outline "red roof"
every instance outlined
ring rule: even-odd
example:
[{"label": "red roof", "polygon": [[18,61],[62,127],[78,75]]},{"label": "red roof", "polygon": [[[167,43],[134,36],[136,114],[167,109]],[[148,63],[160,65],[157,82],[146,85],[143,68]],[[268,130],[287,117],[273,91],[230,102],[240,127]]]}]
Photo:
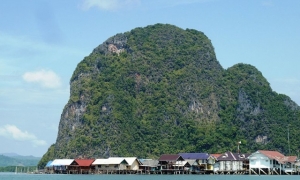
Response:
[{"label": "red roof", "polygon": [[76,159],[74,160],[78,165],[79,166],[91,166],[91,164],[96,160],[94,159]]},{"label": "red roof", "polygon": [[268,157],[268,158],[277,160],[279,162],[283,162],[285,157],[285,156],[277,151],[270,151],[262,150],[258,150],[258,153],[259,151],[262,155],[263,154]]},{"label": "red roof", "polygon": [[292,163],[296,162],[297,158],[297,156],[286,156],[284,160],[284,162],[288,162]]},{"label": "red roof", "polygon": [[212,156],[216,159],[222,155],[223,154],[209,154]]}]

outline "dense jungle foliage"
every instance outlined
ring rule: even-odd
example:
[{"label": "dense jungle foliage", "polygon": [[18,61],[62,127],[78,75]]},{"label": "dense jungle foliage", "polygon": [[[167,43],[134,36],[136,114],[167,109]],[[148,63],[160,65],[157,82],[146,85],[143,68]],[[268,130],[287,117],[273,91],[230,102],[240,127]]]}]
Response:
[{"label": "dense jungle foliage", "polygon": [[49,150],[38,165],[42,168],[50,159],[59,158],[93,157],[98,158],[112,156],[133,156],[141,158],[156,158],[165,153],[196,152],[221,153],[227,151],[237,152],[237,142],[242,141],[240,148],[242,152],[252,152],[259,149],[277,150],[285,154],[289,152],[287,137],[287,129],[290,134],[290,150],[294,155],[300,147],[298,139],[300,132],[297,127],[300,122],[300,108],[287,96],[273,92],[268,82],[255,67],[241,63],[225,70],[221,66],[217,60],[211,42],[203,33],[196,30],[188,29],[184,30],[175,26],[166,24],[157,24],[143,28],[137,28],[125,33],[116,35],[110,38],[98,47],[88,56],[79,63],[70,81],[71,89],[70,99],[63,111],[60,122],[57,141]]}]

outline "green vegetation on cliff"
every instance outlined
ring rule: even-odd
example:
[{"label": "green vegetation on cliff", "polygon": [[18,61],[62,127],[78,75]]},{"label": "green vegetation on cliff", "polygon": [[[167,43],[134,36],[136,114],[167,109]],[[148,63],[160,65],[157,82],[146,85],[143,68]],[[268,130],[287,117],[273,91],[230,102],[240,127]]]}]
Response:
[{"label": "green vegetation on cliff", "polygon": [[57,158],[96,157],[121,156],[156,157],[164,153],[193,152],[223,152],[229,150],[236,151],[236,142],[242,141],[241,151],[248,152],[259,149],[267,149],[278,150],[284,153],[288,153],[287,138],[287,128],[289,124],[291,141],[291,151],[295,153],[300,144],[295,140],[300,134],[296,128],[296,124],[300,122],[299,107],[287,96],[278,94],[271,89],[268,82],[256,68],[250,65],[238,64],[224,71],[217,60],[210,40],[201,32],[189,29],[184,30],[171,25],[157,24],[143,28],[137,28],[125,33],[115,35],[96,48],[93,52],[79,63],[70,81],[71,89],[70,99],[63,111],[60,122],[58,135],[56,143],[50,148],[39,165],[43,166],[47,160]]}]

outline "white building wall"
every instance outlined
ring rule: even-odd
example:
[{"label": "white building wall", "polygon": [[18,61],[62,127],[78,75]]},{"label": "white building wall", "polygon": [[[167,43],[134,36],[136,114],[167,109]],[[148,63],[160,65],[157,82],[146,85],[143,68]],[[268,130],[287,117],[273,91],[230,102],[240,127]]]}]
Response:
[{"label": "white building wall", "polygon": [[102,165],[97,165],[96,168],[100,170],[126,170],[126,165],[122,164],[115,165],[111,164],[104,164]]},{"label": "white building wall", "polygon": [[232,170],[237,171],[235,170],[239,170],[239,161],[232,161]]},{"label": "white building wall", "polygon": [[219,162],[220,164],[219,169],[220,171],[224,171],[225,169],[225,161],[221,161]]},{"label": "white building wall", "polygon": [[258,153],[253,153],[249,158],[249,164],[250,168],[270,168],[274,165],[272,165],[272,160],[271,160],[266,156],[262,154]]},{"label": "white building wall", "polygon": [[131,166],[131,170],[138,170],[139,168],[139,164],[136,159]]},{"label": "white building wall", "polygon": [[296,168],[294,164],[292,164],[288,163],[284,165],[283,168],[285,172],[290,172],[288,173],[295,172],[296,172]]},{"label": "white building wall", "polygon": [[232,170],[232,162],[230,161],[225,161],[225,170],[229,171]]},{"label": "white building wall", "polygon": [[238,169],[240,170],[244,170],[243,165],[243,161],[239,161],[239,165]]},{"label": "white building wall", "polygon": [[220,170],[220,162],[216,162],[213,166],[213,171],[215,172]]}]

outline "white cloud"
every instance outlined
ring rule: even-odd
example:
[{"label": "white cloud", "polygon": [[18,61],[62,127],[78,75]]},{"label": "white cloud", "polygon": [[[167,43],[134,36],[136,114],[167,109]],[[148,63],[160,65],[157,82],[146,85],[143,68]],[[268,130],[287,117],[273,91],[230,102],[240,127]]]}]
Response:
[{"label": "white cloud", "polygon": [[32,140],[33,145],[36,146],[42,146],[47,145],[46,141],[42,140],[34,139],[36,140]]},{"label": "white cloud", "polygon": [[61,86],[61,81],[59,76],[52,71],[50,70],[46,70],[42,69],[37,71],[31,72],[27,72],[23,75],[23,79],[27,82],[33,83],[37,83],[44,87],[49,88],[57,88]]},{"label": "white cloud", "polygon": [[134,6],[140,4],[140,0],[84,0],[82,6],[83,9],[87,10],[93,7],[96,7],[102,10],[106,10],[110,11],[119,9],[124,8],[126,8]]},{"label": "white cloud", "polygon": [[23,141],[30,141],[33,145],[34,146],[40,146],[47,145],[46,141],[38,139],[35,135],[30,133],[26,131],[22,131],[17,127],[14,125],[6,125],[2,127],[0,127],[0,136],[1,136],[14,139],[14,140]]}]

